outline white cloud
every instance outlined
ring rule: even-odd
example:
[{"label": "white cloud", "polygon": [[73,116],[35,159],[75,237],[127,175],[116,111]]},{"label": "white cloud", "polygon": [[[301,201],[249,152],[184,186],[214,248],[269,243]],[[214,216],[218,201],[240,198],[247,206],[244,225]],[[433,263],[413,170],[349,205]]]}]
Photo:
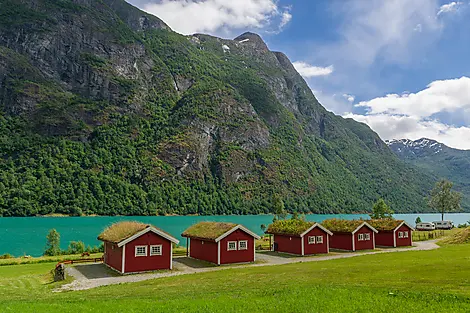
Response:
[{"label": "white cloud", "polygon": [[414,31],[421,33],[423,29],[422,24],[417,24],[414,29]]},{"label": "white cloud", "polygon": [[470,78],[464,77],[456,79],[442,80],[431,82],[425,89],[415,93],[392,94],[367,101],[362,101],[354,106],[364,108],[368,111],[363,115],[349,113],[344,116],[366,123],[384,139],[417,139],[425,137],[434,139],[452,147],[464,149],[470,149],[470,127],[448,125],[437,119],[436,115],[447,113],[451,115],[460,114],[465,114],[470,111]]},{"label": "white cloud", "polygon": [[292,19],[293,16],[292,15],[290,12],[290,8],[286,8],[286,10],[282,13],[282,17],[281,22],[279,26],[281,29],[287,25]]},{"label": "white cloud", "polygon": [[456,2],[454,1],[447,4],[445,4],[440,7],[438,12],[437,15],[438,16],[444,13],[450,13],[458,11],[462,4],[464,3],[460,2]]},{"label": "white cloud", "polygon": [[327,76],[334,72],[334,68],[332,65],[327,67],[321,67],[313,66],[305,62],[298,61],[293,63],[293,64],[295,68],[303,77],[308,78],[314,77],[317,76]]},{"label": "white cloud", "polygon": [[372,115],[359,115],[350,113],[343,116],[346,118],[352,118],[358,121],[366,124],[379,134],[380,137],[385,140],[398,139],[409,139],[416,140],[422,138],[430,138],[436,140],[454,148],[461,149],[470,149],[470,127],[460,127],[450,126],[435,120],[423,120],[415,117],[405,116],[397,116],[384,114]]},{"label": "white cloud", "polygon": [[403,63],[408,61],[413,49],[409,48],[414,45],[416,36],[421,36],[421,33],[438,30],[440,26],[439,22],[435,17],[438,7],[437,0],[414,0],[410,1],[400,0],[370,0],[368,1],[352,1],[347,3],[341,2],[341,7],[336,8],[345,20],[339,31],[343,38],[332,47],[328,47],[327,53],[334,57],[343,59],[349,63],[353,63],[357,66],[366,67],[375,62],[380,57],[384,62]]},{"label": "white cloud", "polygon": [[347,94],[343,94],[343,97],[349,101],[351,103],[353,103],[355,99],[355,96],[353,95]]},{"label": "white cloud", "polygon": [[276,0],[238,0],[234,1],[220,0],[163,0],[158,3],[149,2],[140,6],[146,11],[157,16],[166,22],[175,31],[185,34],[191,34],[201,32],[208,33],[227,32],[233,29],[254,28],[262,29],[276,23],[276,29],[281,29],[293,18],[288,7],[280,11]]},{"label": "white cloud", "polygon": [[404,115],[420,117],[428,117],[434,114],[445,111],[448,112],[453,112],[460,109],[470,108],[470,78],[466,77],[462,77],[457,79],[442,80],[432,82],[423,90],[416,93],[392,94],[366,101],[361,102],[356,105],[358,107],[363,107],[367,108],[370,114],[383,114]]}]

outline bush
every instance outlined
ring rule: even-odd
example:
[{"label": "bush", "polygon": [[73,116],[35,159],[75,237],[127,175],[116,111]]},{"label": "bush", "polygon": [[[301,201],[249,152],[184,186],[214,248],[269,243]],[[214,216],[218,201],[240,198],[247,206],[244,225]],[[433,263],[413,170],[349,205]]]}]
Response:
[{"label": "bush", "polygon": [[6,254],[0,255],[0,259],[9,259],[14,258],[13,256],[7,253]]},{"label": "bush", "polygon": [[81,241],[74,241],[70,242],[69,246],[66,252],[66,254],[83,254],[81,253],[85,252],[85,244]]},{"label": "bush", "polygon": [[91,247],[92,246],[87,246],[86,250],[84,251],[91,253],[97,253],[104,252],[104,245],[102,242],[99,246],[95,246]]}]

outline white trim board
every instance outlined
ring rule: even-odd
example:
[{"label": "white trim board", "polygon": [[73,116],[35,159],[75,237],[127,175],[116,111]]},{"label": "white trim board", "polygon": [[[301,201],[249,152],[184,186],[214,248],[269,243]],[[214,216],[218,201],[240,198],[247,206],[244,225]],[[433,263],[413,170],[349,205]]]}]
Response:
[{"label": "white trim board", "polygon": [[143,230],[124,240],[118,243],[118,247],[124,246],[124,245],[145,234],[149,232],[152,232],[178,245],[179,241],[179,240],[157,229],[153,227],[148,227]]},{"label": "white trim board", "polygon": [[217,259],[218,257],[217,261],[217,265],[220,265],[221,253],[220,246],[220,242],[221,241],[217,242],[217,246],[218,254]]},{"label": "white trim board", "polygon": [[360,229],[364,226],[366,226],[370,229],[375,233],[379,233],[378,232],[376,229],[366,222],[364,222],[356,228],[352,233],[353,235]]},{"label": "white trim board", "polygon": [[316,223],[313,225],[308,229],[301,234],[300,233],[300,237],[302,237],[304,236],[316,227],[320,228],[322,230],[328,234],[332,236],[333,234],[332,232],[325,228],[321,225],[318,223]]},{"label": "white trim board", "polygon": [[260,239],[261,237],[241,225],[237,225],[214,240],[216,241],[214,242],[218,242],[220,241],[232,233],[239,229],[247,233],[256,239]]},{"label": "white trim board", "polygon": [[404,225],[405,225],[411,229],[412,231],[416,230],[411,226],[405,221],[404,221],[396,227],[395,230],[399,228]]},{"label": "white trim board", "polygon": [[122,272],[124,275],[125,271],[125,251],[126,253],[125,249],[126,247],[125,244],[122,248]]},{"label": "white trim board", "polygon": [[170,270],[174,269],[173,268],[173,245],[174,244],[170,243]]},{"label": "white trim board", "polygon": [[398,227],[394,229],[393,232],[393,247],[396,247],[397,246],[396,239],[396,230],[400,227]]}]

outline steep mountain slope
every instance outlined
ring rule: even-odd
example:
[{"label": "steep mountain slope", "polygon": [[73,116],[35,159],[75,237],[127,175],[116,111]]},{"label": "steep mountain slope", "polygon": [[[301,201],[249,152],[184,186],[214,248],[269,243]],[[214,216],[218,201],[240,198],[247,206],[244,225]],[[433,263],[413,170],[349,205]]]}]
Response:
[{"label": "steep mountain slope", "polygon": [[386,141],[387,144],[396,155],[407,162],[423,169],[438,178],[445,178],[455,183],[455,189],[464,194],[462,206],[468,211],[470,208],[470,150],[460,150],[451,148],[434,140],[423,138],[415,141],[406,139]]},{"label": "steep mountain slope", "polygon": [[385,197],[396,211],[426,211],[423,197],[432,186],[431,178],[404,164],[390,150],[366,125],[336,116],[323,108],[284,54],[270,51],[258,34],[246,33],[231,41],[204,35],[183,36],[174,32],[159,19],[142,12],[120,0],[0,0],[0,216],[27,215],[55,213],[78,214],[239,214],[272,212],[271,200],[274,193],[281,194],[289,211],[326,213],[368,211],[376,198]]}]

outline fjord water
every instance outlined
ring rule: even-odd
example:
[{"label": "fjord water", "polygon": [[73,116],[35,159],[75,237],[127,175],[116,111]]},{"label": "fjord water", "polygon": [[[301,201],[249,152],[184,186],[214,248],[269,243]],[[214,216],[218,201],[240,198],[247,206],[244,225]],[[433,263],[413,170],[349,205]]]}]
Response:
[{"label": "fjord water", "polygon": [[[185,245],[186,241],[179,235],[189,226],[200,221],[224,221],[242,224],[256,233],[261,234],[260,224],[268,225],[272,220],[272,215],[249,215],[239,216],[231,215],[229,216],[143,216],[126,217],[122,216],[116,217],[44,217],[14,218],[0,218],[0,254],[9,253],[15,256],[29,255],[34,256],[39,256],[43,253],[46,241],[45,237],[50,229],[54,228],[61,234],[61,247],[66,249],[70,241],[82,241],[87,245],[96,245],[100,243],[97,239],[98,234],[107,226],[115,222],[126,220],[133,220],[154,225],[168,232],[180,240],[180,245]],[[440,214],[396,214],[395,218],[405,220],[413,226],[417,216],[421,217],[422,221],[433,221],[440,220]],[[357,219],[361,218],[368,219],[367,215],[340,214],[332,215],[321,215],[313,214],[305,216],[307,220],[319,222],[329,218]],[[461,213],[457,214],[446,214],[445,219],[453,221],[455,225],[462,224],[470,220],[470,213]]]}]

